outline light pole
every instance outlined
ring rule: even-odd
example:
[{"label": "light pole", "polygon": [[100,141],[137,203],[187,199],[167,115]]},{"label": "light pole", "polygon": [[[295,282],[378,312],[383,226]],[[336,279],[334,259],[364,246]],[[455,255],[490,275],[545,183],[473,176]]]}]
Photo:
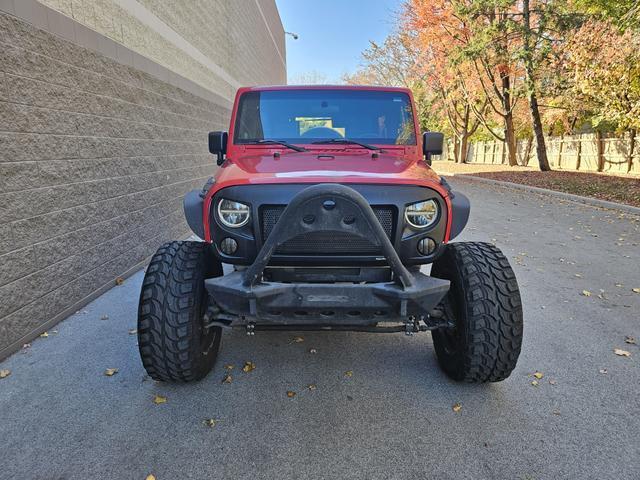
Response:
[{"label": "light pole", "polygon": [[291,33],[293,32],[284,31],[285,35],[289,35],[295,40],[296,40],[300,37],[295,33]]}]

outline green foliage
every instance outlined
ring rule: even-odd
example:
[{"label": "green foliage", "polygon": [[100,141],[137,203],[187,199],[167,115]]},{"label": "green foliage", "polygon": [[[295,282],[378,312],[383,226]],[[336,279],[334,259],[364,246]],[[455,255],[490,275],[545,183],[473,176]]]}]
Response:
[{"label": "green foliage", "polygon": [[[517,138],[529,138],[532,134],[532,124],[527,102],[535,94],[540,105],[544,133],[576,131],[588,125],[603,131],[640,129],[640,0],[529,0],[529,19],[524,18],[523,0],[405,0],[403,15],[399,18],[397,30],[381,44],[373,43],[363,54],[363,64],[359,71],[344,78],[345,82],[404,86],[413,89],[422,129],[445,131],[450,136],[463,134],[478,138],[490,138],[490,132],[499,137],[503,134],[505,115],[511,114]],[[503,102],[505,92],[510,98],[511,103],[506,110]],[[502,74],[510,77],[507,88],[501,82]],[[461,121],[469,109],[473,112],[469,121]],[[479,129],[473,125],[477,118],[482,118]]]},{"label": "green foliage", "polygon": [[575,4],[579,11],[591,16],[596,16],[603,20],[607,20],[617,25],[621,25],[625,23],[627,17],[630,12],[638,9],[638,0],[575,0]]}]

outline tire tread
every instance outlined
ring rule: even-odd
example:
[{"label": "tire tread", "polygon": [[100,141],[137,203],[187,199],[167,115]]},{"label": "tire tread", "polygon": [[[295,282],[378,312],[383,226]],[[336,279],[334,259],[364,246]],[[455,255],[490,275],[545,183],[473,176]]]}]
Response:
[{"label": "tire tread", "polygon": [[207,245],[201,242],[171,241],[161,246],[151,260],[147,268],[141,291],[138,312],[138,342],[141,359],[148,374],[155,380],[168,381],[193,381],[201,378],[209,371],[200,364],[195,328],[199,313],[197,294],[203,286],[198,284],[205,278]]},{"label": "tire tread", "polygon": [[[477,383],[501,381],[508,377],[515,367],[521,350],[523,327],[523,319],[521,299],[515,274],[504,254],[492,244],[480,242],[459,242],[449,244],[443,256],[451,256],[434,265],[434,277],[443,273],[443,262],[454,266],[455,272],[448,272],[444,277],[459,282],[460,290],[464,296],[464,313],[467,322],[465,331],[466,335],[460,353],[463,357],[458,372],[448,372],[458,380]],[[439,354],[439,359],[446,372],[445,359]],[[439,341],[434,336],[434,342]]]}]

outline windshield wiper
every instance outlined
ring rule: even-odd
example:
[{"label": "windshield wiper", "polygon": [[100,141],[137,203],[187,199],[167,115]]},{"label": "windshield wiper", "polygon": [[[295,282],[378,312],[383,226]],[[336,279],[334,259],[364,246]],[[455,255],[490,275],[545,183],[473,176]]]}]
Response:
[{"label": "windshield wiper", "polygon": [[299,152],[304,152],[308,150],[306,149],[283,141],[268,139],[263,139],[261,140],[257,140],[245,143],[250,144],[272,144],[281,145],[285,147]]},{"label": "windshield wiper", "polygon": [[343,138],[338,139],[333,139],[319,140],[310,143],[315,144],[354,144],[370,150],[380,150],[380,148],[375,146],[360,142]]}]

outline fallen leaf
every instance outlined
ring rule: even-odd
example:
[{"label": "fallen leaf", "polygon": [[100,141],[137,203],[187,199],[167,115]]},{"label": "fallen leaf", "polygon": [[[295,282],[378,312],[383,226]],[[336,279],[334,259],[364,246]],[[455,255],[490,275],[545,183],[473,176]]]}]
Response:
[{"label": "fallen leaf", "polygon": [[619,356],[630,357],[631,355],[631,353],[625,350],[614,348],[614,353]]},{"label": "fallen leaf", "polygon": [[542,379],[544,376],[545,375],[541,372],[537,371],[532,375],[537,379]]},{"label": "fallen leaf", "polygon": [[109,316],[105,314],[106,315],[102,315],[100,319],[103,320],[108,320],[109,318]]},{"label": "fallen leaf", "polygon": [[555,409],[552,413],[554,414],[552,415],[557,415],[557,416],[561,415],[560,411],[556,410]]},{"label": "fallen leaf", "polygon": [[31,344],[29,343],[25,343],[22,347],[22,349],[27,349],[31,347]]},{"label": "fallen leaf", "polygon": [[640,288],[634,288],[631,290],[635,293],[636,293],[640,294]]},{"label": "fallen leaf", "polygon": [[353,397],[349,395],[346,396],[346,397],[348,401],[353,401]]},{"label": "fallen leaf", "polygon": [[233,382],[232,381],[233,379],[231,374],[227,373],[223,378],[221,383],[225,384],[229,384]]},{"label": "fallen leaf", "polygon": [[249,361],[246,361],[242,369],[243,372],[248,373],[254,370],[255,370],[256,366],[253,362]]},{"label": "fallen leaf", "polygon": [[581,278],[582,276],[583,275],[577,273],[573,275],[576,277]]},{"label": "fallen leaf", "polygon": [[304,338],[299,336],[298,337],[294,337],[290,343],[300,343],[304,342]]},{"label": "fallen leaf", "polygon": [[536,388],[539,384],[540,383],[536,380],[533,380],[531,383],[532,386],[536,386]]},{"label": "fallen leaf", "polygon": [[296,396],[296,392],[292,391],[287,391],[286,394],[288,398],[292,398]]},{"label": "fallen leaf", "polygon": [[105,370],[104,375],[107,376],[112,376],[119,372],[117,368],[109,368]]},{"label": "fallen leaf", "polygon": [[318,387],[314,384],[311,384],[306,387],[311,391],[318,389],[316,388]]},{"label": "fallen leaf", "polygon": [[625,343],[629,344],[633,344],[634,345],[637,343],[635,338],[632,336],[625,336]]},{"label": "fallen leaf", "polygon": [[11,374],[11,371],[7,369],[2,369],[4,370],[0,370],[0,379],[3,379],[7,377]]},{"label": "fallen leaf", "polygon": [[156,405],[163,404],[167,402],[167,398],[163,396],[157,395],[156,394],[153,400],[153,401]]},{"label": "fallen leaf", "polygon": [[347,377],[352,377],[353,375],[353,371],[346,371],[345,373],[344,371],[344,376]]},{"label": "fallen leaf", "polygon": [[58,330],[53,330],[52,329],[51,334],[58,334]]},{"label": "fallen leaf", "polygon": [[317,352],[317,349],[313,348],[311,348],[310,350],[309,348],[309,353],[314,354],[318,353]]},{"label": "fallen leaf", "polygon": [[557,383],[557,381],[552,379],[550,379],[549,382],[550,385],[556,385]]},{"label": "fallen leaf", "polygon": [[618,287],[623,287],[623,284],[619,283],[616,283],[615,286]]},{"label": "fallen leaf", "polygon": [[223,367],[227,370],[232,370],[234,367],[234,365],[230,364],[228,364]]},{"label": "fallen leaf", "polygon": [[121,285],[124,283],[124,279],[120,277],[117,277],[115,280],[116,285],[120,286]]},{"label": "fallen leaf", "polygon": [[462,405],[460,403],[456,403],[452,406],[452,410],[456,413],[460,412],[462,409]]},{"label": "fallen leaf", "polygon": [[48,332],[44,331],[46,332],[42,332],[44,333],[40,334],[40,337],[45,338],[47,338],[49,336]]},{"label": "fallen leaf", "polygon": [[136,335],[137,333],[137,329],[129,329],[128,332],[129,335]]},{"label": "fallen leaf", "polygon": [[146,480],[156,480],[156,478],[153,474],[149,474],[145,479]]},{"label": "fallen leaf", "polygon": [[219,420],[213,419],[215,418],[211,418],[203,421],[204,425],[205,425],[210,428],[211,428],[215,427],[218,421]]},{"label": "fallen leaf", "polygon": [[587,290],[583,290],[582,293],[582,295],[587,297],[591,296],[591,292],[590,292]]},{"label": "fallen leaf", "polygon": [[603,374],[607,374],[608,372],[609,371],[605,368],[603,368],[599,370],[599,373]]}]

